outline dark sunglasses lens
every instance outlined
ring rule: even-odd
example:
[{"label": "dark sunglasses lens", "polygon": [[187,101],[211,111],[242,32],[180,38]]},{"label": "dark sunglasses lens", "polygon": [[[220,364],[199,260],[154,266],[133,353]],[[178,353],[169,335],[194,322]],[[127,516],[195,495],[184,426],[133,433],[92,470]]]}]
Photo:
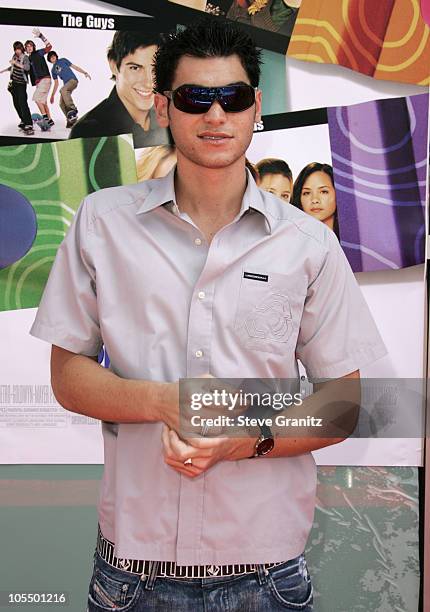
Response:
[{"label": "dark sunglasses lens", "polygon": [[219,100],[223,109],[227,112],[241,112],[251,107],[255,101],[255,89],[248,85],[235,85],[220,88],[221,95],[219,96]]},{"label": "dark sunglasses lens", "polygon": [[194,114],[206,113],[216,98],[219,101],[225,112],[240,112],[249,108],[255,103],[255,89],[249,85],[243,85],[234,85],[217,88],[216,89],[200,87],[184,86],[179,87],[173,94],[173,101],[176,108],[183,112]]},{"label": "dark sunglasses lens", "polygon": [[204,113],[208,111],[215,97],[213,89],[196,87],[183,86],[175,90],[173,97],[174,104],[177,109],[187,113],[196,114]]}]

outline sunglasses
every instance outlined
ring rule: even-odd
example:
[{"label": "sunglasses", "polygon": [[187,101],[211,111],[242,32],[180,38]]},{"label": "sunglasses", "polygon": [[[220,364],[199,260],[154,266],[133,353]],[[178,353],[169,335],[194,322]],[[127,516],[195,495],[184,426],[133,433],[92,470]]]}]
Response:
[{"label": "sunglasses", "polygon": [[176,108],[183,112],[193,114],[205,114],[216,100],[225,112],[241,112],[251,107],[255,101],[255,95],[256,89],[247,84],[234,84],[220,87],[207,87],[191,85],[183,85],[172,91],[164,91],[163,94],[171,100]]}]

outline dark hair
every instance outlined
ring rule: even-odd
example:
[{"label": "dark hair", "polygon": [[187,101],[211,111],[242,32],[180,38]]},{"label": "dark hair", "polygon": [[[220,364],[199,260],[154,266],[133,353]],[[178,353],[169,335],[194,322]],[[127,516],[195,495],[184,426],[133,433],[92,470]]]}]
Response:
[{"label": "dark hair", "polygon": [[137,31],[117,31],[114,35],[112,42],[107,52],[107,57],[109,61],[114,61],[119,71],[123,59],[128,55],[134,53],[139,48],[154,45],[158,46],[163,38],[160,33],[148,33]]},{"label": "dark hair", "polygon": [[[333,187],[335,187],[333,169],[331,165],[318,162],[312,162],[303,168],[295,180],[293,188],[293,197],[292,204],[303,211],[301,203],[301,195],[304,184],[308,177],[315,172],[322,172],[326,174],[330,177]],[[334,221],[333,230],[339,239],[339,228],[337,206],[334,216]]]},{"label": "dark hair", "polygon": [[54,50],[50,50],[52,51],[48,52],[47,57],[48,61],[50,61],[52,56],[54,56],[55,55],[58,60],[58,55]]},{"label": "dark hair", "polygon": [[261,59],[261,50],[257,49],[251,37],[235,24],[219,18],[215,19],[209,17],[205,17],[197,20],[184,29],[170,33],[159,47],[154,58],[155,91],[160,92],[171,90],[175,72],[179,61],[183,56],[189,56],[201,58],[238,56],[252,86],[257,87],[259,83]]},{"label": "dark hair", "polygon": [[34,42],[35,41],[33,41],[29,39],[24,43],[24,47],[28,45],[29,44],[31,44],[33,48],[33,53],[36,49],[36,46]]},{"label": "dark hair", "polygon": [[264,176],[270,174],[278,174],[282,175],[287,178],[293,183],[293,177],[292,172],[288,164],[284,160],[275,158],[265,158],[256,163],[255,167],[259,175],[260,179]]},{"label": "dark hair", "polygon": [[20,49],[24,54],[25,50],[23,44],[21,41],[15,41],[13,44],[13,50],[16,51],[18,49]]},{"label": "dark hair", "polygon": [[245,166],[250,172],[255,182],[258,182],[259,176],[257,171],[255,165],[251,163],[248,159],[249,158],[245,158]]}]

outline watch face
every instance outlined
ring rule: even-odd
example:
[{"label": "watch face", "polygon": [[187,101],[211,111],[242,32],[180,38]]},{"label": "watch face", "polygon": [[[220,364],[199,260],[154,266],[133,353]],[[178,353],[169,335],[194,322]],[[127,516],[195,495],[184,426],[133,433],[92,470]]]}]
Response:
[{"label": "watch face", "polygon": [[273,438],[264,438],[258,445],[256,451],[259,456],[265,455],[269,453],[273,448],[274,446],[274,442]]}]

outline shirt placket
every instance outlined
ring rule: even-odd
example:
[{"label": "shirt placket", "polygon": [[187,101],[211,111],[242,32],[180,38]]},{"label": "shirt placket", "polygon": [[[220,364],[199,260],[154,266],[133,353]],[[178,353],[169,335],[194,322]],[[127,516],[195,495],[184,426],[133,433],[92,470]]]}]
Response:
[{"label": "shirt placket", "polygon": [[[220,275],[225,267],[225,257],[220,246],[221,234],[227,231],[226,226],[214,237],[208,249],[206,241],[197,229],[193,239],[195,248],[204,248],[208,250],[206,261],[202,271],[193,289],[189,314],[187,345],[187,378],[196,378],[206,374],[210,374],[211,350],[211,337],[213,326],[213,313],[216,278]],[[177,564],[182,565],[189,565],[200,564],[201,538],[204,527],[203,522],[205,474],[193,479],[181,475],[177,544]]]}]

